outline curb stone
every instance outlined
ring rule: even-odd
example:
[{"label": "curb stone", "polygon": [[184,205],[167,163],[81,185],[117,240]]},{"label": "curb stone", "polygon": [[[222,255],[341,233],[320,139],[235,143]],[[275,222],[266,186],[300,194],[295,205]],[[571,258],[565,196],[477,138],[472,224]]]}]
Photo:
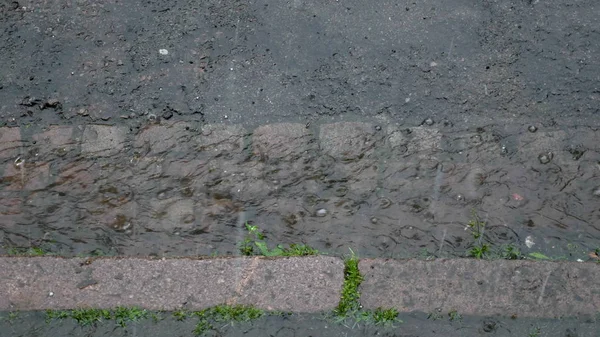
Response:
[{"label": "curb stone", "polygon": [[27,310],[69,309],[82,307],[107,309],[119,306],[136,306],[148,309],[173,311],[178,309],[199,310],[222,304],[235,304],[252,305],[265,310],[304,312],[317,312],[331,310],[337,305],[343,280],[343,261],[334,257],[317,256],[308,258],[284,258],[272,259],[260,257],[245,258],[181,259],[100,258],[96,259],[43,257],[18,257],[0,258],[0,279],[3,285],[0,289],[0,311]]},{"label": "curb stone", "polygon": [[[108,258],[0,257],[0,311],[88,308],[113,308],[119,306],[136,306],[152,310],[199,310],[220,304],[235,304],[252,305],[260,309],[302,313],[331,312],[339,303],[344,275],[344,262],[336,257],[317,256],[282,258],[248,257],[201,259],[178,258],[170,259]],[[366,309],[394,308],[401,312],[455,312],[465,315],[489,316],[493,315],[544,318],[594,315],[600,311],[600,284],[594,282],[600,278],[600,265],[595,263],[577,263],[559,262],[457,259],[440,259],[432,261],[412,260],[364,259],[358,263],[364,279],[359,289],[361,305]]]},{"label": "curb stone", "polygon": [[402,312],[420,311],[425,312],[441,311],[448,312],[455,310],[460,314],[489,316],[494,315],[543,318],[582,315],[594,315],[600,311],[600,285],[597,281],[600,277],[600,264],[594,263],[495,260],[491,261],[468,259],[438,259],[433,261],[409,260],[365,259],[360,261],[359,267],[365,278],[361,286],[361,304],[367,309],[373,309],[377,307],[393,307]]}]

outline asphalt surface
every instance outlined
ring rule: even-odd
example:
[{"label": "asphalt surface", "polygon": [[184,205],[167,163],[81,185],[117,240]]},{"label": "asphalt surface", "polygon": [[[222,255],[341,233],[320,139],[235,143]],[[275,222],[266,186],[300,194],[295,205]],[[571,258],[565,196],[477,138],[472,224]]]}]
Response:
[{"label": "asphalt surface", "polygon": [[0,1],[0,42],[4,49],[0,56],[0,116],[7,125],[35,123],[46,124],[62,120],[77,123],[96,121],[135,125],[150,115],[210,122],[267,123],[278,121],[310,122],[315,120],[380,118],[381,122],[417,125],[427,118],[463,125],[499,123],[506,121],[569,125],[597,125],[600,64],[599,2],[592,0],[568,1],[557,0],[467,1],[300,1],[126,1]]}]

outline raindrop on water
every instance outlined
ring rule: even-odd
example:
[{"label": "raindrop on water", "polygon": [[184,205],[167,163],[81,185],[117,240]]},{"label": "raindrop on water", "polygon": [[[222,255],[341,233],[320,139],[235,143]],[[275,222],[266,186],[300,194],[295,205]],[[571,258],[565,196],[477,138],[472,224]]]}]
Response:
[{"label": "raindrop on water", "polygon": [[380,199],[379,200],[379,208],[381,209],[385,209],[391,206],[392,203],[390,199],[384,197]]},{"label": "raindrop on water", "polygon": [[342,197],[346,195],[348,191],[347,187],[343,186],[339,186],[334,192],[335,195],[339,197]]},{"label": "raindrop on water", "polygon": [[543,153],[538,156],[539,161],[541,164],[545,164],[549,163],[552,159],[553,157],[553,153],[551,152],[546,152],[548,153]]},{"label": "raindrop on water", "polygon": [[319,217],[323,217],[327,215],[327,210],[325,209],[319,209],[316,213],[317,216]]}]

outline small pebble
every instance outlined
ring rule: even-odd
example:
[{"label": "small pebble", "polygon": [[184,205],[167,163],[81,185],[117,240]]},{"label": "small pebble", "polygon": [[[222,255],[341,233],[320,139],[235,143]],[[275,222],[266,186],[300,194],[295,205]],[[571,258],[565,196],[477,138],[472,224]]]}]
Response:
[{"label": "small pebble", "polygon": [[600,197],[600,187],[596,187],[598,188],[594,189],[593,194],[594,196],[599,197]]},{"label": "small pebble", "polygon": [[169,53],[167,49],[159,49],[159,54],[164,55],[168,55],[168,53]]},{"label": "small pebble", "polygon": [[434,124],[434,122],[432,118],[428,118],[424,120],[423,123],[424,124],[430,126]]},{"label": "small pebble", "polygon": [[14,166],[18,168],[24,163],[24,161],[21,157],[17,157],[19,158],[16,158],[14,162]]},{"label": "small pebble", "polygon": [[542,164],[546,164],[550,162],[552,160],[553,156],[552,152],[547,152],[549,153],[544,153],[539,155],[538,158],[540,163]]},{"label": "small pebble", "polygon": [[374,128],[378,131],[382,130],[381,129],[381,126],[377,126]]},{"label": "small pebble", "polygon": [[535,244],[533,240],[533,237],[531,236],[527,236],[525,242],[526,246],[529,248],[533,247]]},{"label": "small pebble", "polygon": [[533,125],[531,125],[528,127],[528,131],[532,133],[535,133],[537,131],[537,127]]},{"label": "small pebble", "polygon": [[317,216],[319,217],[323,217],[327,215],[327,210],[325,209],[319,209],[316,213]]},{"label": "small pebble", "polygon": [[49,297],[53,297],[54,295],[54,294],[51,290],[48,294]]}]

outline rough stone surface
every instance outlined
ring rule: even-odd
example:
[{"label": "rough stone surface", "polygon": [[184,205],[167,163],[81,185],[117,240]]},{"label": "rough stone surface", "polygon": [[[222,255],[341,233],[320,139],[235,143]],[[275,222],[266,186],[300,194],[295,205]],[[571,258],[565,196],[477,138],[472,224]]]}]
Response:
[{"label": "rough stone surface", "polygon": [[579,263],[499,260],[489,261],[469,259],[424,261],[420,260],[376,260],[369,259],[360,261],[359,268],[365,277],[361,287],[361,303],[365,308],[372,309],[379,307],[393,307],[403,312],[417,311],[430,312],[437,310],[444,312],[455,310],[461,314],[472,315],[500,315],[509,316],[515,314],[521,317],[542,317],[573,316],[581,314],[596,314],[600,309],[600,285],[597,281],[600,277],[600,265],[593,263]]},{"label": "rough stone surface", "polygon": [[262,158],[272,158],[276,159],[283,158],[293,159],[302,155],[302,153],[312,148],[310,145],[313,140],[309,131],[304,124],[298,123],[281,123],[279,124],[271,124],[258,127],[254,132],[253,137],[253,145],[254,153],[258,155]]},{"label": "rough stone surface", "polygon": [[196,137],[196,139],[198,146],[198,150],[203,151],[212,151],[215,153],[223,153],[236,154],[241,152],[244,148],[244,137],[246,133],[245,129],[239,125],[223,125],[214,124],[203,126],[200,135]]},{"label": "rough stone surface", "polygon": [[320,256],[305,258],[221,258],[205,260],[179,259],[150,260],[144,259],[101,259],[87,260],[79,258],[67,259],[49,257],[29,258],[22,257],[10,258],[0,258],[0,310],[36,310],[86,307],[101,308],[112,308],[118,306],[138,306],[155,310],[174,310],[180,308],[197,310],[224,303],[253,305],[262,309],[302,312],[314,312],[331,310],[337,305],[343,280],[343,262],[338,258]]},{"label": "rough stone surface", "polygon": [[49,164],[47,163],[23,162],[21,165],[17,166],[13,164],[7,164],[4,171],[4,176],[2,180],[4,182],[9,182],[11,183],[4,188],[8,191],[29,190],[39,190],[48,186],[49,180]]},{"label": "rough stone surface", "polygon": [[21,137],[19,128],[3,127],[0,130],[0,158],[11,158],[16,156],[19,154],[21,145]]},{"label": "rough stone surface", "polygon": [[375,145],[375,134],[374,127],[371,123],[353,122],[341,122],[337,123],[325,124],[321,126],[320,135],[321,147],[324,153],[340,160],[351,160],[356,159],[372,151]]},{"label": "rough stone surface", "polygon": [[442,135],[438,129],[424,126],[409,128],[401,128],[397,126],[390,126],[386,129],[389,135],[388,142],[391,148],[397,153],[404,155],[417,154],[421,157],[426,156],[430,156],[440,150],[441,146],[441,137]]},{"label": "rough stone surface", "polygon": [[178,122],[176,123],[161,125],[149,125],[137,136],[134,142],[134,147],[144,155],[153,156],[167,152],[181,152],[187,150],[187,145],[191,136],[189,131],[191,127],[189,123]]},{"label": "rough stone surface", "polygon": [[84,130],[81,150],[84,155],[99,156],[107,156],[117,154],[123,149],[125,140],[125,129],[115,126],[93,125],[88,125]]},{"label": "rough stone surface", "polygon": [[70,126],[53,125],[43,132],[32,136],[32,138],[36,145],[40,149],[41,155],[45,155],[53,153],[59,156],[65,156],[70,151],[76,149],[78,142],[74,135],[74,128]]}]

